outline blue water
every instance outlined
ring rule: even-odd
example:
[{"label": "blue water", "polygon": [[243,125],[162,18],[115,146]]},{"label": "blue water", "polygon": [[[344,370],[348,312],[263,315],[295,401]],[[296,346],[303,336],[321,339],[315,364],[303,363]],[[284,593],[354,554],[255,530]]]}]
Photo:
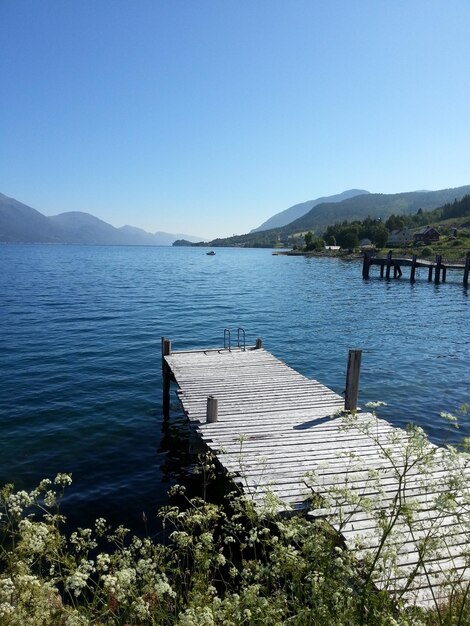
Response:
[{"label": "blue water", "polygon": [[172,417],[166,425],[161,416],[161,335],[172,338],[174,349],[222,345],[224,328],[245,328],[249,344],[260,335],[266,348],[304,374],[316,378],[338,392],[343,392],[348,348],[363,349],[360,401],[381,400],[388,404],[380,414],[398,426],[413,421],[424,427],[434,441],[443,442],[470,435],[470,415],[462,419],[459,432],[451,430],[439,417],[440,411],[451,411],[470,400],[470,301],[459,274],[438,286],[427,282],[424,273],[413,286],[406,280],[362,280],[360,262],[275,256],[268,250],[218,249],[215,258],[196,248],[113,247],[0,245],[0,483],[13,481],[20,487],[29,487],[59,471],[72,471],[74,479],[66,504],[69,517],[82,523],[99,515],[137,527],[144,511],[148,517],[166,500],[166,490],[189,468],[186,428],[176,397],[172,395]]}]

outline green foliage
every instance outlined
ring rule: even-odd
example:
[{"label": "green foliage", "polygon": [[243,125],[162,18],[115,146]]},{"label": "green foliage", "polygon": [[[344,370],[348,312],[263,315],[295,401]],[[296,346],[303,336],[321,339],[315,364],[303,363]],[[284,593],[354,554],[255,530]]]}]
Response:
[{"label": "green foliage", "polygon": [[432,247],[428,246],[424,246],[426,247],[423,247],[420,253],[420,256],[425,257],[431,257],[434,255],[434,251]]},{"label": "green foliage", "polygon": [[305,246],[307,250],[311,249],[310,247],[312,244],[313,237],[313,233],[310,231],[306,233],[304,237],[305,242]]},{"label": "green foliage", "polygon": [[433,223],[453,218],[461,218],[470,215],[470,195],[466,195],[460,200],[455,199],[452,203],[448,203],[440,207],[430,211],[424,211],[420,208],[415,214],[403,215],[397,215],[393,214],[386,220],[385,225],[389,231],[395,230],[399,230],[407,228],[418,228]]},{"label": "green foliage", "polygon": [[[311,474],[305,479],[315,502],[325,510],[308,519],[301,515],[286,517],[278,514],[278,502],[272,497],[256,507],[250,489],[246,498],[232,492],[222,507],[201,498],[187,498],[184,487],[175,485],[170,492],[171,503],[159,512],[165,535],[161,542],[131,536],[123,526],[113,530],[100,518],[92,529],[79,529],[67,536],[58,507],[65,488],[72,480],[64,473],[30,491],[15,491],[10,484],[0,492],[0,626],[284,626],[462,626],[470,623],[469,587],[464,578],[448,577],[448,602],[437,601],[433,611],[425,611],[412,602],[413,583],[425,571],[430,581],[433,573],[427,567],[443,552],[450,561],[461,559],[445,531],[454,515],[464,532],[469,526],[468,455],[451,448],[439,451],[418,427],[384,434],[375,414],[345,415],[341,423],[346,435],[363,432],[380,450],[390,469],[385,476],[371,467],[369,455],[345,459],[348,470],[343,484],[325,484],[328,468],[323,466],[324,476]],[[409,537],[419,537],[419,562],[410,568],[400,591],[393,586],[401,559],[406,559]],[[340,535],[366,514],[373,523],[355,537],[356,550],[346,549]],[[200,460],[204,486],[214,473],[215,464],[210,456]],[[424,501],[409,495],[407,487],[411,481],[426,487]],[[449,413],[442,415],[453,429],[458,424],[457,417]],[[435,509],[435,516],[421,514]]]},{"label": "green foliage", "polygon": [[310,231],[305,234],[304,238],[305,242],[305,251],[323,251],[325,243],[320,237],[315,237],[311,231]]},{"label": "green foliage", "polygon": [[383,247],[389,238],[389,232],[382,222],[369,217],[362,221],[349,222],[345,221],[340,224],[336,224],[328,227],[324,235],[325,241],[331,240],[335,240],[337,244],[346,249],[353,249],[359,246],[360,240],[364,239],[368,239],[377,247]]}]

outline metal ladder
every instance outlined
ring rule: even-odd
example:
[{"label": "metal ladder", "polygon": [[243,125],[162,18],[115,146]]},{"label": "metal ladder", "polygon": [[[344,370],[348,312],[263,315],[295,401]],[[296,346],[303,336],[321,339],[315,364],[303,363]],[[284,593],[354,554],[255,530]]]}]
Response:
[{"label": "metal ladder", "polygon": [[[246,351],[246,334],[244,329],[239,327],[237,330],[237,347],[243,349],[243,351]],[[229,329],[225,327],[224,332],[224,349],[231,351],[231,333]]]}]

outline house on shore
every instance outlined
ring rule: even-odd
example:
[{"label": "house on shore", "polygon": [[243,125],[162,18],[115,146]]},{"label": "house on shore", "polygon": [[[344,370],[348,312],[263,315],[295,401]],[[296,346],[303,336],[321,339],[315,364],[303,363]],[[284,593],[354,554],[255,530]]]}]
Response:
[{"label": "house on shore", "polygon": [[429,243],[439,241],[440,237],[439,233],[436,229],[432,227],[427,226],[420,230],[415,232],[413,238],[415,243],[421,242],[425,243]]},{"label": "house on shore", "polygon": [[401,229],[397,230],[393,230],[390,234],[389,238],[386,245],[389,246],[394,246],[412,242],[414,233],[412,229]]}]

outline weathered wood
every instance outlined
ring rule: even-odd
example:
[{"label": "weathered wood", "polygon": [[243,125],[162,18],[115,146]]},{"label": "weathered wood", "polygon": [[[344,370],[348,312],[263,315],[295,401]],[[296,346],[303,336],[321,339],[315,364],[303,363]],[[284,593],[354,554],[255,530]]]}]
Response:
[{"label": "weathered wood", "polygon": [[468,287],[470,268],[470,252],[467,252],[465,265],[464,269],[463,284],[466,287]]},{"label": "weathered wood", "polygon": [[363,268],[362,273],[363,279],[369,279],[370,261],[371,256],[369,251],[365,251],[363,255]]},{"label": "weathered wood", "polygon": [[[386,258],[370,257],[369,262],[369,266],[377,264],[380,268],[380,277],[383,278],[385,272],[386,278],[390,278],[391,267],[393,267],[394,278],[400,278],[403,274],[401,268],[408,266],[411,268],[410,275],[410,282],[414,283],[416,276],[416,268],[422,267],[428,269],[428,281],[432,282],[434,274],[436,284],[440,282],[445,282],[447,277],[447,270],[463,271],[464,281],[464,285],[468,285],[468,279],[470,271],[470,253],[467,253],[465,264],[459,263],[442,262],[442,255],[437,255],[435,261],[419,260],[414,253],[411,259],[407,258],[396,258],[392,259],[392,251],[389,251]],[[364,262],[363,264],[363,277],[364,275]]]},{"label": "weathered wood", "polygon": [[440,283],[441,272],[442,266],[442,255],[436,255],[435,263],[435,277],[434,281],[436,285]]},{"label": "weathered wood", "polygon": [[[344,523],[340,530],[347,547],[356,551],[358,538],[365,537],[372,546],[377,539],[377,521],[395,500],[400,472],[408,472],[403,497],[412,500],[416,509],[414,514],[421,526],[411,534],[404,525],[400,542],[397,569],[379,576],[374,581],[379,589],[388,588],[399,593],[406,583],[409,570],[419,562],[419,540],[424,536],[426,525],[442,524],[442,530],[449,538],[447,554],[434,556],[431,564],[439,573],[437,579],[426,580],[420,573],[409,592],[414,594],[424,606],[432,588],[435,595],[442,593],[439,587],[442,576],[450,570],[464,573],[463,552],[466,548],[466,535],[460,531],[458,516],[451,513],[438,517],[432,500],[448,491],[448,472],[439,463],[445,451],[432,447],[436,465],[431,482],[421,476],[419,466],[410,471],[404,452],[409,434],[393,427],[389,423],[362,412],[357,414],[352,425],[345,430],[343,421],[337,414],[347,405],[340,396],[326,387],[299,374],[260,347],[254,351],[226,350],[166,355],[164,360],[180,387],[178,394],[191,428],[256,505],[262,507],[267,497],[273,495],[278,498],[280,510],[295,512],[307,508],[314,494],[327,497],[332,487],[348,489],[362,497],[373,499],[376,503],[372,510],[340,502],[329,509],[314,510],[314,516],[323,517],[335,526],[340,516]],[[352,395],[351,411],[356,409],[359,380],[360,351],[350,351],[352,365],[348,367],[347,400]],[[211,421],[210,396],[217,402],[217,421]],[[380,487],[370,478],[380,474]],[[358,559],[364,553],[357,551]]]},{"label": "weathered wood", "polygon": [[218,421],[218,399],[211,395],[207,396],[206,423],[214,423]]},{"label": "weathered wood", "polygon": [[349,350],[346,379],[345,403],[344,407],[346,411],[355,412],[357,409],[358,403],[359,381],[360,370],[362,351],[360,350]]},{"label": "weathered wood", "polygon": [[410,276],[410,282],[413,283],[415,282],[415,277],[417,262],[417,256],[418,255],[414,254],[412,256],[412,262]]},{"label": "weathered wood", "polygon": [[171,355],[171,340],[162,337],[161,341],[162,343],[162,366],[163,388],[163,405],[162,407],[164,418],[168,418],[170,410],[170,397],[171,375],[171,371],[164,357]]},{"label": "weathered wood", "polygon": [[386,262],[386,278],[387,280],[390,279],[390,271],[392,264],[392,251],[390,251],[387,253]]},{"label": "weathered wood", "polygon": [[258,337],[256,340],[255,348],[257,349],[261,349],[262,347],[262,338]]}]

